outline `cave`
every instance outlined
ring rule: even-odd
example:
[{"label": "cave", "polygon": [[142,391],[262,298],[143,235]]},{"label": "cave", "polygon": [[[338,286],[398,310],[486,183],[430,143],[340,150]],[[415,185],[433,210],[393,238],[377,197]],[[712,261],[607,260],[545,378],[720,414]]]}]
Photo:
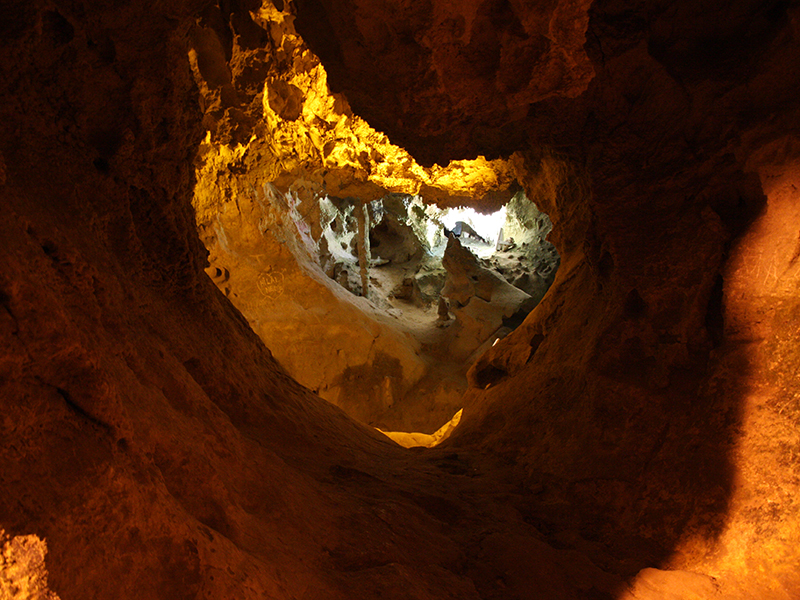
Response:
[{"label": "cave", "polygon": [[[3,4],[0,66],[0,598],[304,598],[624,600],[800,598],[800,299],[800,2],[794,0],[503,1],[177,0],[101,3],[88,0],[12,0]],[[489,216],[505,207],[526,225],[515,234],[485,231],[458,210]]]},{"label": "cave", "polygon": [[[284,171],[276,178],[291,182],[286,190],[251,178],[264,161],[235,175],[234,191],[207,182],[230,177],[228,165],[217,160],[198,171],[194,204],[201,237],[210,255],[206,272],[244,317],[290,376],[359,421],[386,433],[398,442],[431,445],[445,438],[436,431],[450,432],[468,386],[467,372],[485,350],[519,326],[552,285],[559,262],[558,252],[546,239],[553,223],[519,189],[496,211],[484,215],[466,207],[437,207],[422,196],[389,191],[397,186],[420,190],[425,182],[412,175],[382,186],[378,200],[331,196],[324,180],[341,169],[329,161],[320,168],[321,156],[314,153],[304,161],[300,182]],[[464,193],[462,181],[458,186],[439,182],[439,194]],[[462,161],[459,167],[487,169],[481,162]],[[511,170],[501,161],[495,161],[494,170]],[[510,195],[509,190],[493,189],[498,197]],[[289,157],[278,155],[274,162],[281,163]],[[400,154],[399,147],[382,154]],[[308,120],[314,128],[317,115]]]}]

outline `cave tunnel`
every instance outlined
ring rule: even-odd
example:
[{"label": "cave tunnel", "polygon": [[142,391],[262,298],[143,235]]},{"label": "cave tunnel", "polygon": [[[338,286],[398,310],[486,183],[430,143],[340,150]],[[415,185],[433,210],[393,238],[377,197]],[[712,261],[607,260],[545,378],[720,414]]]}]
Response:
[{"label": "cave tunnel", "polygon": [[[2,598],[551,599],[800,599],[800,299],[800,3],[795,0],[672,0],[631,3],[602,0],[377,2],[373,0],[178,0],[102,3],[89,0],[10,0],[3,3],[0,67],[0,593]],[[455,209],[491,215],[503,207],[518,217],[531,239],[485,231]],[[438,436],[455,413],[461,421]]]}]

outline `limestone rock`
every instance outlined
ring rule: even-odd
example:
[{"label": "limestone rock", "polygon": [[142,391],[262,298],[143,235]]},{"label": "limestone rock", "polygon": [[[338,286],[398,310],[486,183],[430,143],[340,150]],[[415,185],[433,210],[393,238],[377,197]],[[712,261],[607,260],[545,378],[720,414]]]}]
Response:
[{"label": "limestone rock", "polygon": [[440,297],[438,304],[438,319],[441,321],[447,321],[450,319],[449,314],[449,304],[444,297]]},{"label": "limestone rock", "polygon": [[[27,543],[3,549],[3,583],[40,575],[46,542],[47,589],[63,598],[344,598],[429,599],[668,597],[675,592],[729,600],[799,598],[799,326],[797,238],[800,148],[800,9],[795,1],[468,2],[202,2],[187,0],[111,2],[6,1],[0,31],[0,528]],[[435,196],[444,205],[496,206],[509,198],[514,179],[554,223],[548,238],[563,257],[553,285],[524,322],[477,358],[460,425],[440,447],[409,451],[357,423],[292,379],[274,358],[302,337],[318,337],[329,314],[286,303],[287,286],[324,301],[339,329],[327,333],[359,358],[346,377],[369,388],[385,403],[396,402],[396,374],[419,363],[402,338],[347,311],[346,292],[310,265],[321,233],[304,220],[322,192],[376,199],[387,191]],[[424,168],[390,145],[381,130],[425,162],[512,154],[509,160]],[[245,288],[256,318],[249,321],[230,299]],[[331,95],[324,70],[294,29],[294,21],[331,70]],[[495,287],[462,284],[467,307]],[[445,383],[421,378],[422,403]],[[306,354],[291,357],[314,374]],[[291,312],[311,321],[311,326],[284,318]],[[442,181],[464,183],[445,192]]]},{"label": "limestone rock", "polygon": [[461,245],[457,238],[451,237],[448,242],[442,263],[448,275],[442,293],[454,304],[456,308],[466,306],[474,296],[488,303],[491,302],[504,316],[509,317],[527,303],[529,304],[530,297],[520,290],[509,284],[496,274],[480,265],[476,257],[466,248]]},{"label": "limestone rock", "polygon": [[483,143],[510,154],[521,141],[519,122],[531,104],[546,98],[573,98],[584,92],[595,71],[584,49],[591,1],[562,1],[540,4],[519,2],[501,3],[478,0],[457,3],[435,2],[429,6],[415,5],[388,8],[368,0],[355,0],[352,10],[366,17],[354,20],[342,14],[330,0],[303,0],[298,3],[297,28],[328,67],[333,88],[346,94],[355,111],[427,164],[438,162],[445,165],[450,157],[475,155]]},{"label": "limestone rock", "polygon": [[630,588],[620,596],[620,600],[707,600],[724,597],[715,579],[705,575],[683,571],[666,571],[650,568],[639,572]]},{"label": "limestone rock", "polygon": [[450,236],[442,263],[448,274],[442,293],[450,302],[451,309],[456,318],[458,333],[451,347],[452,353],[465,359],[480,346],[496,331],[506,323],[514,321],[521,322],[537,303],[528,294],[506,282],[502,277],[480,265],[477,259],[467,248],[463,247],[455,236]]}]

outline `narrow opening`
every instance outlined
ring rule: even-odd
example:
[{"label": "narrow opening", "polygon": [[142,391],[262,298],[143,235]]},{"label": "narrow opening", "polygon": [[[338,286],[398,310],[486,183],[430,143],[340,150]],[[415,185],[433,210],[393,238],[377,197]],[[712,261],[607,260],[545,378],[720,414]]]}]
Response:
[{"label": "narrow opening", "polygon": [[[207,274],[225,292],[292,376],[360,421],[376,427],[403,445],[434,445],[447,437],[460,420],[461,399],[468,386],[466,373],[478,357],[522,323],[551,285],[559,262],[558,252],[546,239],[551,227],[550,219],[519,191],[497,210],[485,214],[466,207],[440,208],[420,195],[389,193],[374,201],[310,193],[304,203],[294,191],[284,192],[267,182],[263,198],[253,197],[247,203],[258,211],[244,210],[245,199],[239,198],[235,219],[218,215],[211,235],[204,235],[212,262]],[[242,212],[252,215],[248,222],[241,221]]]},{"label": "narrow opening", "polygon": [[212,30],[204,30],[188,55],[207,107],[208,134],[198,150],[194,204],[200,235],[209,252],[208,276],[241,312],[290,375],[361,422],[376,427],[403,445],[432,445],[446,438],[458,422],[467,385],[466,373],[479,356],[520,325],[548,290],[559,264],[558,254],[547,238],[553,224],[520,189],[512,161],[479,157],[426,168],[351,112],[345,99],[330,92],[323,67],[301,46],[286,49],[305,58],[269,73],[248,117],[239,119],[232,110],[223,114],[213,107],[225,101],[226,71],[210,68],[222,59]]}]

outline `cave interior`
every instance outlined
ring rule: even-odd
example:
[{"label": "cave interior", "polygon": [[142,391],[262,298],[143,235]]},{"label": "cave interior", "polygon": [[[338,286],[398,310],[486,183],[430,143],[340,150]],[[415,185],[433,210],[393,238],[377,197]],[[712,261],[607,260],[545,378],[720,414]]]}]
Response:
[{"label": "cave interior", "polygon": [[100,3],[93,0],[5,0],[0,37],[0,598],[221,598],[437,600],[798,600],[800,586],[800,0],[462,0],[173,0]]}]

